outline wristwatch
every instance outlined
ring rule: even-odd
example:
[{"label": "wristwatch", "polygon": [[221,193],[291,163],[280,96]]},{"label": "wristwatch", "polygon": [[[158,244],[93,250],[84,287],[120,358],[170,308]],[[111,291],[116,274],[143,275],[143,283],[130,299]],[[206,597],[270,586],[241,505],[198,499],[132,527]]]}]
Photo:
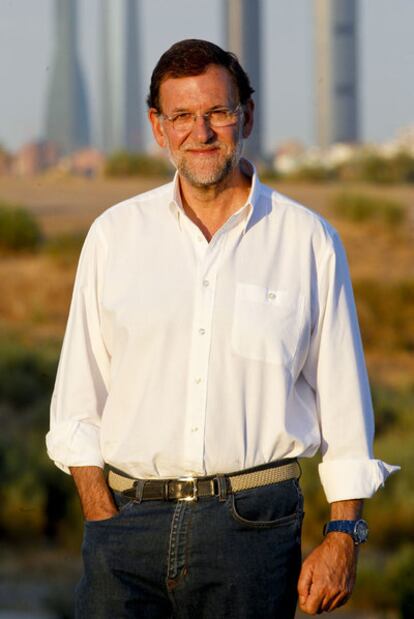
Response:
[{"label": "wristwatch", "polygon": [[326,535],[331,532],[341,532],[349,534],[353,539],[355,546],[366,542],[368,535],[368,526],[366,521],[362,519],[356,520],[337,520],[331,521],[325,524],[323,530],[323,534]]}]

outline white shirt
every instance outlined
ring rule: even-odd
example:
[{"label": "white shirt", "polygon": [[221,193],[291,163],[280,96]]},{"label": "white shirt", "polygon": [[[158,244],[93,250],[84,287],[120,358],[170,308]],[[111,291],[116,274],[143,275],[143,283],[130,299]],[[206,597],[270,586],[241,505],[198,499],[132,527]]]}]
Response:
[{"label": "white shirt", "polygon": [[370,394],[345,255],[336,232],[319,216],[261,183],[254,173],[250,195],[244,207],[230,217],[208,243],[197,226],[186,215],[181,206],[177,178],[171,183],[123,202],[104,212],[91,226],[81,254],[51,407],[51,429],[47,436],[48,455],[67,473],[70,466],[103,466],[105,462],[134,476],[143,478],[226,473],[284,458],[313,456],[320,448],[323,460],[318,469],[328,501],[370,497],[396,468],[373,458],[372,445],[374,428]]}]

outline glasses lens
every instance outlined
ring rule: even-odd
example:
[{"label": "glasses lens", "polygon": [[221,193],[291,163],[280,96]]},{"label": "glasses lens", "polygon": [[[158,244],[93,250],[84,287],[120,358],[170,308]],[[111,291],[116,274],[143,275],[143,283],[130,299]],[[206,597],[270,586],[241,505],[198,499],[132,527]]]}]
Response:
[{"label": "glasses lens", "polygon": [[[212,127],[223,127],[231,125],[237,122],[238,114],[239,116],[240,104],[233,110],[224,109],[220,110],[214,110],[201,115]],[[172,124],[174,129],[178,131],[187,131],[191,130],[198,115],[188,112],[184,112],[178,114],[173,117],[166,117]]]},{"label": "glasses lens", "polygon": [[235,123],[237,119],[238,114],[238,110],[218,110],[210,112],[209,117],[211,125],[217,127],[222,127],[230,125]]},{"label": "glasses lens", "polygon": [[193,115],[190,113],[182,113],[177,115],[172,119],[172,123],[175,130],[182,131],[188,130],[192,128],[193,122]]}]

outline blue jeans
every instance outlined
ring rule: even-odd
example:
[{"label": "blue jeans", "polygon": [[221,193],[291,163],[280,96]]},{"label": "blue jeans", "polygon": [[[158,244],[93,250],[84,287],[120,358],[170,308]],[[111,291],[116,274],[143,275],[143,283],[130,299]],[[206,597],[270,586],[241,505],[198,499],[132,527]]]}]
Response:
[{"label": "blue jeans", "polygon": [[219,619],[223,618],[246,619],[293,619],[297,600],[296,588],[301,562],[300,537],[303,514],[303,500],[297,479],[280,483],[241,492],[221,500],[217,497],[203,498],[193,502],[174,502],[150,501],[138,503],[115,492],[120,513],[107,520],[86,522],[82,549],[85,571],[76,592],[76,619],[123,619],[142,618]]}]

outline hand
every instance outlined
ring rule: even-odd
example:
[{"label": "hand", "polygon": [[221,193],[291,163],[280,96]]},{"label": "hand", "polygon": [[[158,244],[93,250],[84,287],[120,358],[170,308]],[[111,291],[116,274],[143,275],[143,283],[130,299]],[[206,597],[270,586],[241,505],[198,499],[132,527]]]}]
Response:
[{"label": "hand", "polygon": [[81,467],[70,467],[70,471],[74,479],[77,488],[81,503],[84,519],[88,521],[96,521],[110,519],[118,513],[118,510],[101,468],[94,466],[85,466]]},{"label": "hand", "polygon": [[98,508],[91,510],[84,514],[85,521],[97,521],[108,520],[113,517],[119,513],[118,509],[114,507],[113,509],[103,509],[98,507]]},{"label": "hand", "polygon": [[304,561],[298,583],[299,605],[302,611],[312,615],[331,611],[344,604],[350,598],[355,582],[358,550],[349,534],[333,532],[328,534],[324,540]]}]

